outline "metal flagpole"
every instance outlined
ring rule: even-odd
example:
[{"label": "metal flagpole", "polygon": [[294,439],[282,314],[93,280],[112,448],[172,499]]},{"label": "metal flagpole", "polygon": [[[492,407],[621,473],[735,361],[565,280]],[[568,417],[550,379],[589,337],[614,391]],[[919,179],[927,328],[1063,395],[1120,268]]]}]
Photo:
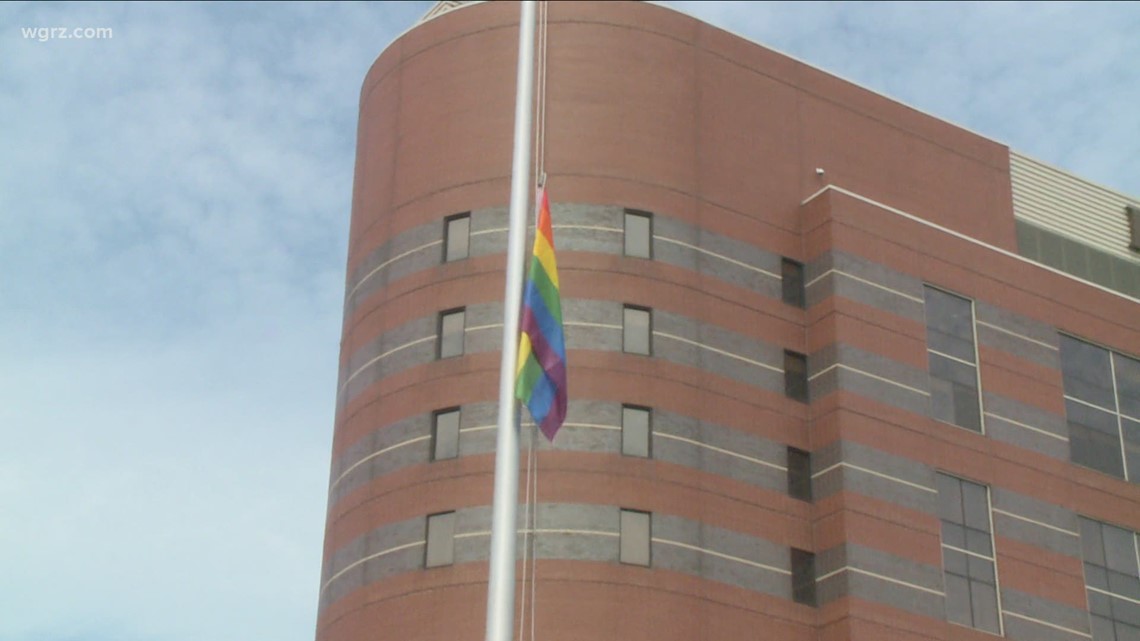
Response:
[{"label": "metal flagpole", "polygon": [[518,66],[507,257],[494,488],[486,632],[486,641],[510,641],[513,637],[519,460],[518,405],[514,397],[519,335],[519,327],[530,180],[530,139],[532,128],[535,6],[534,0],[523,0],[521,4]]}]

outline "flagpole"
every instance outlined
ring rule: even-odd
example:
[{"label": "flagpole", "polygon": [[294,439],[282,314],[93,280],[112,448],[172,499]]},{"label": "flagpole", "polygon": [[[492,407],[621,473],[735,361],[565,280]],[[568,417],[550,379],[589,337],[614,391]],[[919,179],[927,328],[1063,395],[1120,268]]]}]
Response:
[{"label": "flagpole", "polygon": [[510,201],[499,398],[486,630],[485,641],[511,641],[513,636],[519,460],[518,404],[515,399],[515,372],[517,365],[524,258],[530,186],[530,146],[532,129],[535,5],[534,0],[522,0],[520,12],[519,51]]}]

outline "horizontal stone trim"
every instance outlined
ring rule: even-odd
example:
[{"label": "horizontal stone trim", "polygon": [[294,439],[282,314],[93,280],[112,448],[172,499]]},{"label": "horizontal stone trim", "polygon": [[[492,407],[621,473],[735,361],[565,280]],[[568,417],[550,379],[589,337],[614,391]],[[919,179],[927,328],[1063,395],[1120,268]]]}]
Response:
[{"label": "horizontal stone trim", "polygon": [[887,552],[852,544],[843,544],[816,554],[817,598],[821,606],[845,597],[881,603],[890,607],[937,619],[944,619],[944,597],[941,568],[922,564],[895,556]]},{"label": "horizontal stone trim", "polygon": [[[774,299],[781,298],[781,256],[742,241],[707,231],[674,218],[653,213],[652,260],[690,270]],[[356,266],[346,282],[345,316],[350,317],[369,296],[408,275],[443,265],[445,218],[458,212],[448,212],[438,220],[404,231],[373,250]],[[556,203],[551,205],[556,247],[559,252],[586,252],[620,256],[624,254],[624,207],[577,203]],[[504,253],[509,219],[507,207],[490,207],[470,211],[469,259]]]},{"label": "horizontal stone trim", "polygon": [[[783,598],[791,599],[790,549],[756,537],[667,514],[653,513],[651,519],[651,567],[685,574]],[[424,551],[427,515],[395,523],[383,525],[331,553],[322,570],[320,611],[352,591],[397,574],[437,569],[424,569]],[[616,506],[579,504],[541,504],[534,507],[534,527],[524,527],[525,510],[520,506],[518,533],[533,536],[528,549],[534,558],[619,563],[620,531],[620,508]],[[454,564],[487,562],[489,551],[491,506],[457,509],[454,542]],[[526,546],[521,541],[517,551],[520,559]]]},{"label": "horizontal stone trim", "polygon": [[825,252],[805,266],[807,305],[810,307],[832,296],[843,297],[919,323],[925,323],[922,280],[895,271],[858,256],[839,251]]},{"label": "horizontal stone trim", "polygon": [[934,469],[916,461],[895,456],[852,441],[836,441],[813,452],[813,494],[818,501],[841,492],[850,492],[932,515],[937,514],[937,491],[934,485]]},{"label": "horizontal stone trim", "polygon": [[1058,603],[1019,591],[1003,588],[1001,592],[1001,604],[1006,636],[1013,639],[1052,641],[1068,641],[1091,638],[1087,611]]},{"label": "horizontal stone trim", "polygon": [[[684,466],[782,493],[787,492],[786,445],[728,427],[659,409],[652,409],[650,450],[652,459]],[[334,505],[350,492],[374,480],[409,466],[431,464],[433,411],[450,407],[442,400],[439,408],[376,429],[350,447],[334,460],[330,477],[329,505]],[[607,453],[621,456],[621,403],[578,399],[569,402],[567,416],[554,444],[537,435],[527,413],[523,410],[523,446],[533,437],[537,451],[556,450]],[[497,403],[483,402],[460,405],[459,457],[488,454],[496,449]]]},{"label": "horizontal stone trim", "polygon": [[1079,519],[1076,513],[1056,505],[999,487],[992,487],[991,491],[992,515],[995,535],[1016,540],[1060,554],[1079,559],[1081,555],[1079,535]]},{"label": "horizontal stone trim", "polygon": [[984,420],[986,432],[991,438],[1064,461],[1068,461],[1070,449],[1067,424],[1064,417],[1008,398],[997,394],[983,393]]},{"label": "horizontal stone trim", "polygon": [[839,390],[849,391],[876,401],[918,414],[925,415],[929,414],[930,400],[927,373],[877,354],[839,343],[827,345],[808,357],[809,395],[813,402]]}]

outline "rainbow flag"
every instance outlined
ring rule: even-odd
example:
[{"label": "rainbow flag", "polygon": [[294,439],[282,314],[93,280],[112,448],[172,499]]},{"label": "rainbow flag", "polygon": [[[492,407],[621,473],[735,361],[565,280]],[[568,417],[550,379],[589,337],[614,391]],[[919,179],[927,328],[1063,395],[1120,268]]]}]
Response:
[{"label": "rainbow flag", "polygon": [[552,440],[565,419],[567,407],[567,388],[566,357],[558,277],[549,204],[546,190],[542,189],[539,196],[539,212],[532,258],[523,296],[520,326],[521,331],[515,396],[527,406],[535,422],[548,439]]}]

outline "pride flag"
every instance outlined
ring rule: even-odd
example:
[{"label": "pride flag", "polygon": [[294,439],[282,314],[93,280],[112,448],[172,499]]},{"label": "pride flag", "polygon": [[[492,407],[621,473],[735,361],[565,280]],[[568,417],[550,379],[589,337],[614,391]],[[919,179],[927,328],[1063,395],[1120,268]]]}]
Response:
[{"label": "pride flag", "polygon": [[528,408],[535,422],[548,439],[552,440],[565,419],[567,407],[567,386],[566,357],[559,287],[549,204],[545,187],[539,195],[540,206],[532,258],[523,294],[520,327],[520,342],[515,394]]}]

